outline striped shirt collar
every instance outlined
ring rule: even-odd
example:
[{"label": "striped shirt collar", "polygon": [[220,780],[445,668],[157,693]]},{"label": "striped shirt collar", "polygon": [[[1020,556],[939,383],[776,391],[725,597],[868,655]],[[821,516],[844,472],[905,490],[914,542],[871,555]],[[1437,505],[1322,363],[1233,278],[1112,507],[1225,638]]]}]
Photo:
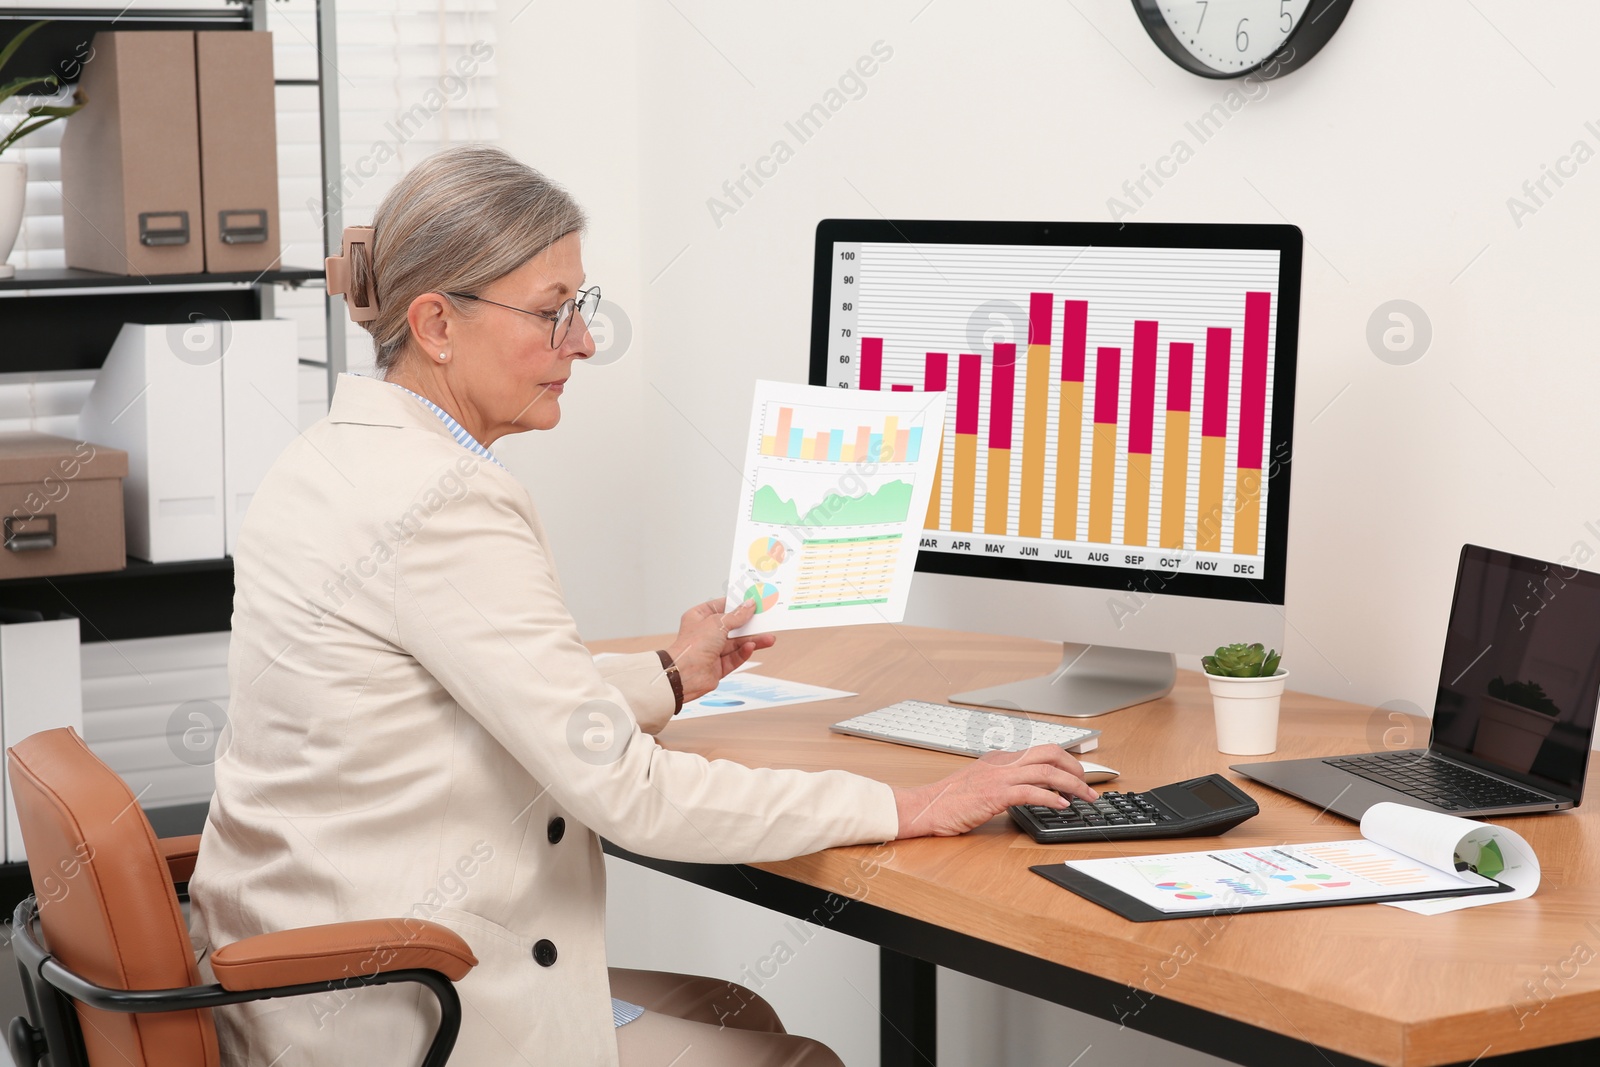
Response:
[{"label": "striped shirt collar", "polygon": [[488,448],[479,442],[446,411],[430,400],[394,382],[387,383],[415,398],[441,420],[453,438],[460,444],[475,454],[492,462],[503,469],[507,469]]}]

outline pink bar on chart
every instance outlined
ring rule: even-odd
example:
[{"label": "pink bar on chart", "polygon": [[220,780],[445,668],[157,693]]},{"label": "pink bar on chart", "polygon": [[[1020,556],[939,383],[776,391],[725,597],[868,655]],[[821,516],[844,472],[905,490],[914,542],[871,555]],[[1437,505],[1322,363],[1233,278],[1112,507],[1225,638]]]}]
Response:
[{"label": "pink bar on chart", "polygon": [[775,437],[776,455],[788,455],[793,409],[788,407],[780,407],[776,433]]},{"label": "pink bar on chart", "polygon": [[867,426],[859,426],[857,434],[853,456],[856,461],[861,462],[867,459],[870,446],[871,429]]},{"label": "pink bar on chart", "polygon": [[991,392],[988,448],[1009,449],[1011,444],[1013,413],[1015,393],[1016,344],[994,344],[993,370]]},{"label": "pink bar on chart", "polygon": [[947,387],[947,379],[948,357],[946,353],[938,353],[928,352],[925,358],[925,375],[924,390],[930,392],[945,391]]},{"label": "pink bar on chart", "polygon": [[1158,329],[1158,322],[1149,320],[1135,320],[1134,327],[1132,377],[1130,403],[1128,453],[1148,454],[1152,452]]},{"label": "pink bar on chart", "polygon": [[1085,378],[1088,302],[1079,300],[1065,300],[1063,304],[1062,359],[1061,381],[1083,382]]},{"label": "pink bar on chart", "polygon": [[1191,410],[1193,362],[1194,344],[1186,342],[1174,342],[1169,345],[1169,365],[1166,396],[1166,410],[1187,412]]},{"label": "pink bar on chart", "polygon": [[815,436],[815,443],[813,447],[813,458],[826,460],[829,454],[830,442],[830,436],[828,431],[818,431]]},{"label": "pink bar on chart", "polygon": [[877,391],[881,389],[883,339],[864,336],[861,340],[860,355],[859,389]]},{"label": "pink bar on chart", "polygon": [[913,391],[913,386],[906,384],[898,384],[891,384],[891,391],[896,392],[909,392]]},{"label": "pink bar on chart", "polygon": [[976,354],[961,354],[958,363],[958,390],[956,416],[956,433],[977,435],[979,419],[979,397],[981,370],[981,356]]},{"label": "pink bar on chart", "polygon": [[1098,424],[1115,424],[1118,420],[1118,406],[1121,351],[1119,347],[1098,347],[1097,352],[1097,377],[1094,402],[1094,422]]},{"label": "pink bar on chart", "polygon": [[1206,332],[1206,340],[1203,397],[1202,436],[1225,437],[1227,430],[1227,413],[1231,350],[1231,329],[1226,327],[1209,327]]},{"label": "pink bar on chart", "polygon": [[1053,327],[1053,294],[1036,292],[1030,295],[1029,332],[1028,345],[1051,345]]},{"label": "pink bar on chart", "polygon": [[1242,469],[1262,470],[1265,417],[1271,296],[1266,292],[1247,292],[1242,347],[1242,365],[1237,466]]},{"label": "pink bar on chart", "polygon": [[894,462],[906,462],[908,454],[909,429],[898,429],[894,444]]}]

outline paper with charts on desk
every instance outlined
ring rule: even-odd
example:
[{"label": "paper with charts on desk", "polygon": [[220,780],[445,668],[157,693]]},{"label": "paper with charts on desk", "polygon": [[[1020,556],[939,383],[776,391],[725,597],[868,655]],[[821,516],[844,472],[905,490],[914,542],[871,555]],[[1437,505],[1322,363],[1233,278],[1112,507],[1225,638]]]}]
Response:
[{"label": "paper with charts on desk", "polygon": [[[1426,915],[1528,897],[1538,887],[1540,871],[1537,859],[1523,837],[1502,827],[1390,803],[1379,803],[1362,818],[1360,839],[1292,844],[1067,862],[1067,866],[1090,876],[1163,913],[1264,909],[1289,905],[1382,902]],[[1511,887],[1509,892],[1480,893],[1496,883]],[[1387,900],[1401,895],[1420,899]]]},{"label": "paper with charts on desk", "polygon": [[728,590],[728,609],[747,599],[756,603],[756,615],[736,635],[802,628],[899,621],[903,618],[921,533],[938,468],[945,407],[944,392],[863,392],[760,381],[756,382]]}]

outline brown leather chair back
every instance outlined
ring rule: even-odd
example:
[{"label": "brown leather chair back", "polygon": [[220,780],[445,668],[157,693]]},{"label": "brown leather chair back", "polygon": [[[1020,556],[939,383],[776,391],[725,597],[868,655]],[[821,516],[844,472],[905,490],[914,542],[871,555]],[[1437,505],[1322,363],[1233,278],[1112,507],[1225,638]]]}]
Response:
[{"label": "brown leather chair back", "polygon": [[[200,984],[201,980],[167,866],[150,825],[125,782],[90,751],[74,730],[64,728],[36,733],[8,749],[9,776],[47,949],[65,968],[103,987],[132,990],[176,988]],[[107,1012],[76,1006],[89,1060],[94,1067],[216,1067],[219,1061],[216,1034],[209,1009],[138,1015]]]}]

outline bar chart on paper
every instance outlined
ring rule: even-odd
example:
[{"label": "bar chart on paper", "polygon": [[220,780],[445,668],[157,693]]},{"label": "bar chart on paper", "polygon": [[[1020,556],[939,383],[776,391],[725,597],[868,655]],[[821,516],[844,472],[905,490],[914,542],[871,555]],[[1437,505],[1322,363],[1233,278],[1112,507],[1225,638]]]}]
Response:
[{"label": "bar chart on paper", "polygon": [[744,632],[901,619],[915,561],[917,531],[926,508],[944,417],[945,397],[870,391],[836,394],[826,388],[757,382],[729,587],[729,598],[754,602],[756,614]]},{"label": "bar chart on paper", "polygon": [[[836,244],[828,385],[870,392],[946,392],[950,401],[925,520],[924,549],[1085,565],[1134,566],[1247,579],[1263,574],[1270,475],[1279,254],[1275,249]],[[773,448],[832,450],[849,444],[792,428]]]}]

